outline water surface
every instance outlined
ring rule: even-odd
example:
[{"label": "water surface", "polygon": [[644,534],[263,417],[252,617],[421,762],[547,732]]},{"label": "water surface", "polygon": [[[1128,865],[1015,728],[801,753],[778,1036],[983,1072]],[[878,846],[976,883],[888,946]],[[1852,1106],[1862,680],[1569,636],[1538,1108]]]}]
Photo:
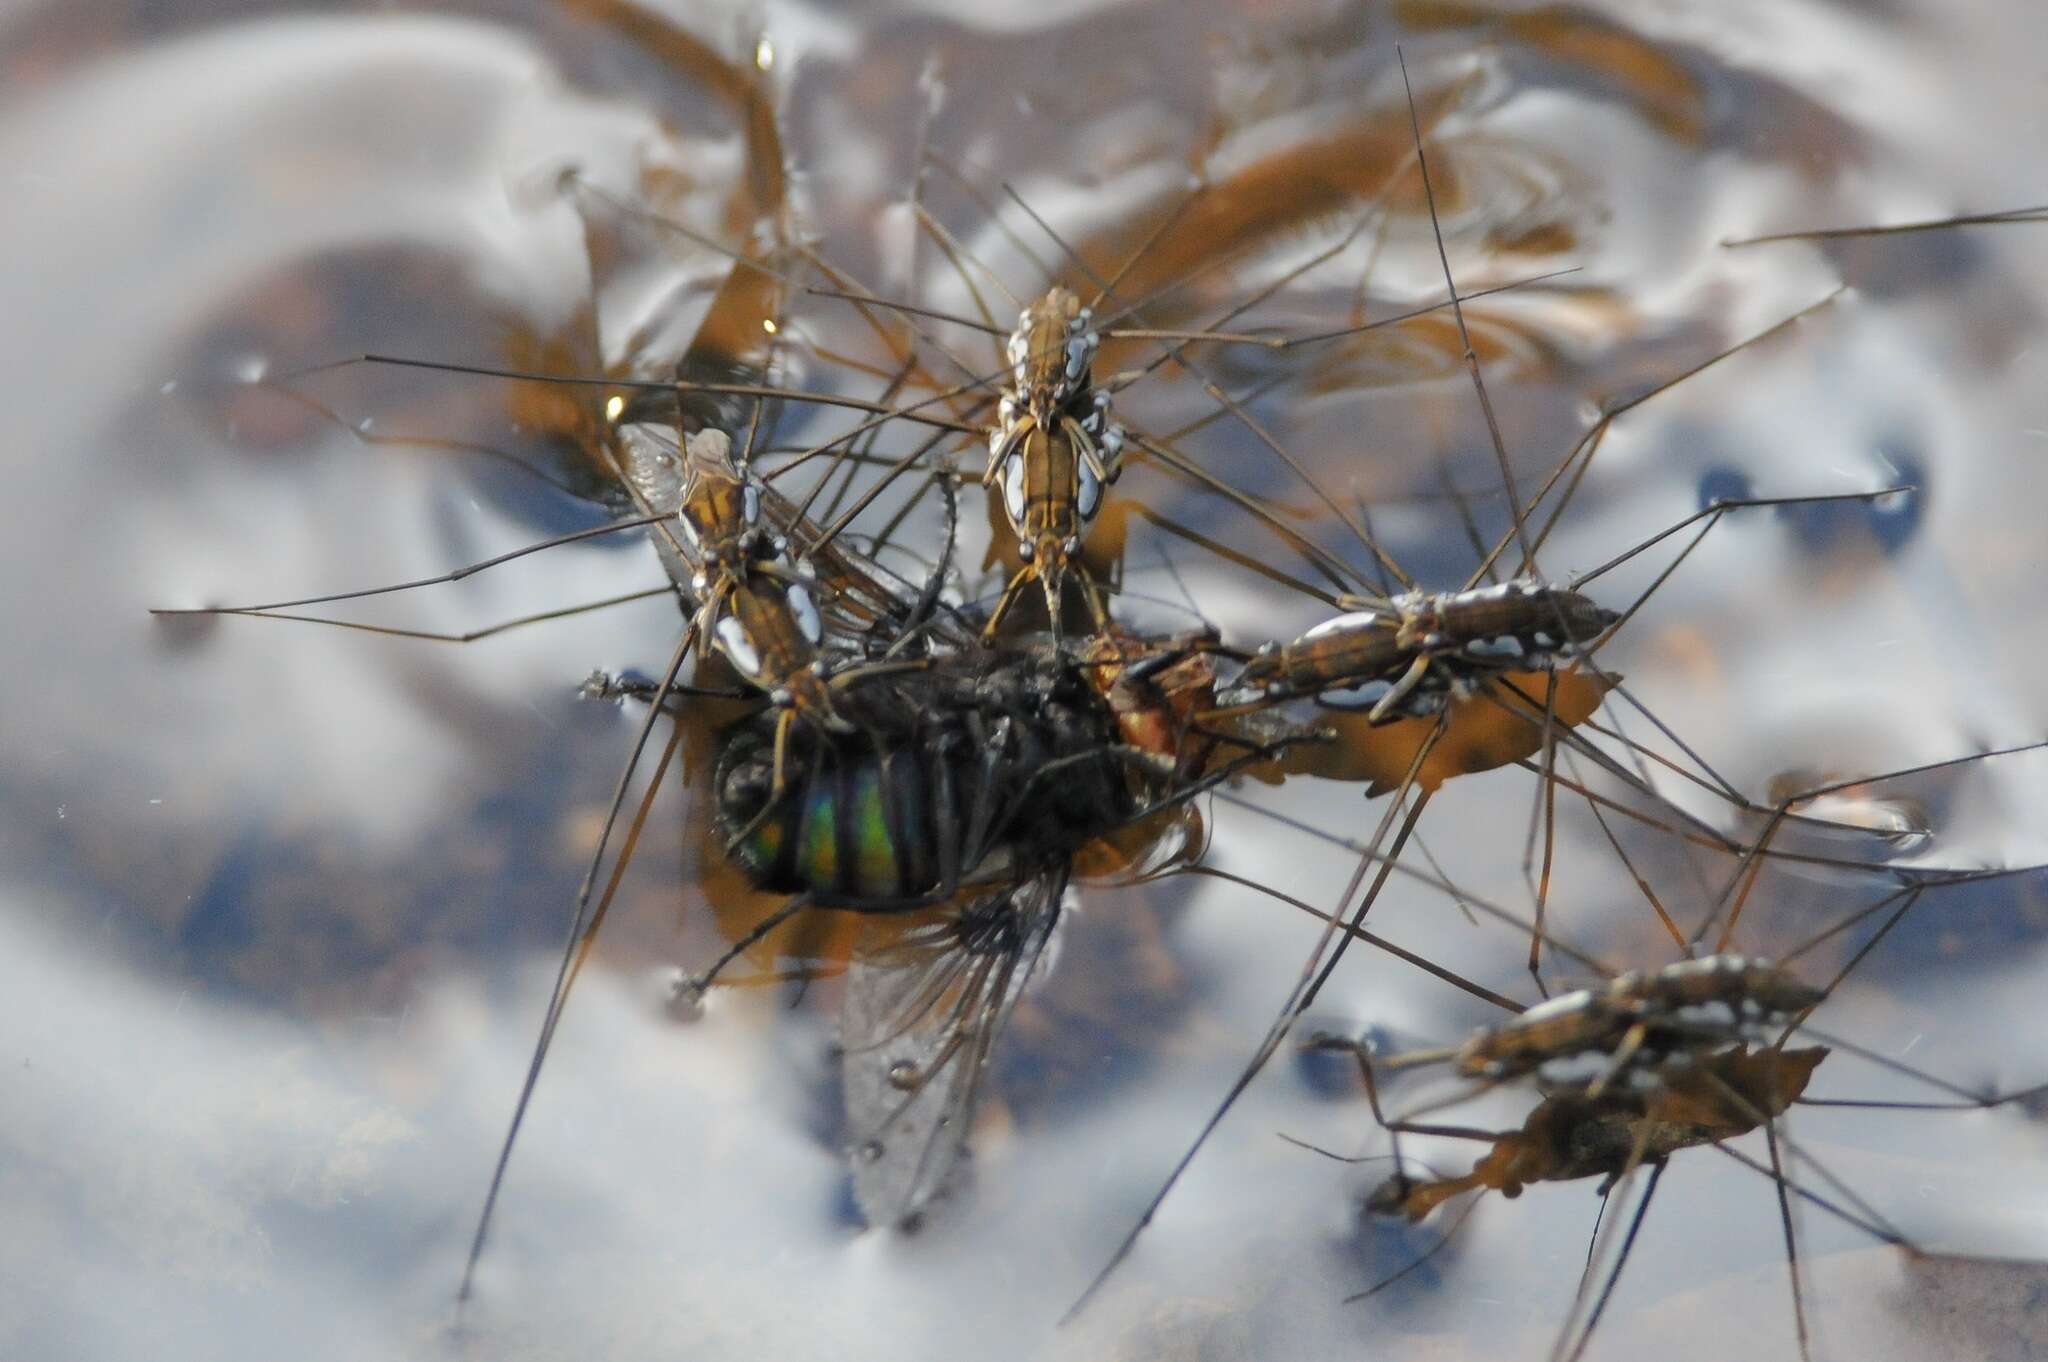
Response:
[{"label": "water surface", "polygon": [[[145,610],[432,575],[602,514],[471,444],[559,473],[574,463],[504,388],[442,376],[344,371],[305,385],[338,419],[237,382],[366,351],[521,364],[513,338],[570,330],[593,293],[580,222],[552,186],[566,164],[716,228],[750,174],[743,73],[765,32],[795,199],[832,258],[878,286],[966,305],[901,209],[929,86],[944,86],[930,139],[987,191],[1008,179],[1070,239],[1110,251],[1202,168],[1247,187],[1214,228],[1251,249],[1192,289],[1191,313],[1218,310],[1347,228],[1406,141],[1392,43],[1402,41],[1440,142],[1449,255],[1465,288],[1576,265],[1578,275],[1473,311],[1502,426],[1522,474],[1548,467],[1600,404],[1632,395],[1849,283],[1825,311],[1620,423],[1551,545],[1545,570],[1586,569],[1717,495],[1917,484],[1908,508],[1729,519],[1607,655],[1636,694],[1756,798],[1789,773],[1847,777],[2041,735],[2037,617],[2048,281],[2036,227],[1724,251],[1726,237],[2025,204],[2044,119],[2029,6],[1781,3],[1646,17],[1627,7],[1411,4],[746,7],[690,17],[709,62],[668,53],[597,3],[303,12],[276,5],[19,4],[0,27],[0,181],[12,188],[0,298],[9,583],[0,1049],[0,1352],[23,1357],[711,1356],[1543,1356],[1574,1288],[1598,1201],[1582,1182],[1483,1206],[1449,1253],[1367,1304],[1342,1302],[1438,1237],[1362,1223],[1356,1203],[1385,1165],[1336,1166],[1275,1137],[1384,1152],[1347,1076],[1280,1062],[1231,1117],[1112,1286],[1074,1327],[1055,1329],[1263,1032],[1317,930],[1282,905],[1210,883],[1085,891],[977,1124],[972,1185],[918,1237],[861,1233],[846,1204],[831,1074],[831,992],[732,991],[690,1025],[662,1007],[666,976],[715,950],[689,781],[671,783],[555,1047],[472,1304],[456,1330],[453,1289],[583,866],[638,715],[575,698],[592,668],[660,668],[677,624],[660,599],[455,647],[282,623],[158,626]],[[1972,1116],[1800,1113],[1794,1138],[1944,1261],[1916,1265],[1811,1211],[1801,1218],[1821,1356],[2022,1356],[2042,1349],[2043,1133],[2014,1111]],[[1374,530],[1421,579],[1455,584],[1472,559],[1437,477],[1482,490],[1498,480],[1471,392],[1441,325],[1302,357],[1217,360],[1233,387],[1280,375],[1257,414],[1329,481],[1375,501]],[[2025,878],[1929,899],[1829,1004],[1832,1029],[1966,1083],[2048,1079],[2032,1026],[2046,925],[2038,882]],[[1674,1165],[1594,1354],[1794,1356],[1775,1201],[1757,1176],[1703,1151]],[[1258,811],[1363,839],[1381,810],[1354,786],[1300,779],[1210,807],[1213,863],[1330,905],[1357,857]],[[1891,792],[1930,840],[1857,853],[1972,866],[2043,861],[2041,762],[2015,757]],[[645,544],[591,544],[383,603],[361,619],[455,631],[660,582]],[[1321,608],[1137,520],[1125,556],[1135,596],[1188,597],[1236,638],[1304,628]],[[1531,777],[1511,769],[1446,785],[1422,836],[1463,887],[1520,908]],[[1377,234],[1271,307],[1304,326],[1431,300],[1440,268],[1412,191]],[[1427,1045],[1489,1019],[1483,1006],[1392,960],[1353,951],[1315,1020]],[[1557,930],[1626,962],[1658,958],[1654,922],[1582,807],[1561,828]],[[1441,894],[1397,885],[1373,917],[1398,942],[1523,998],[1525,938],[1471,926]],[[1223,422],[1190,441],[1220,476],[1279,500],[1361,567],[1359,547],[1243,432]],[[1141,464],[1117,490],[1156,516],[1276,562],[1271,537],[1218,500]],[[1787,875],[1741,945],[1778,950],[1872,888],[1854,875]],[[933,211],[1022,289],[1043,275],[969,197],[934,187]],[[1127,409],[1156,430],[1205,408],[1191,383],[1136,386]],[[1905,1095],[1895,1077],[1838,1059],[1815,1082],[1842,1095]]]}]

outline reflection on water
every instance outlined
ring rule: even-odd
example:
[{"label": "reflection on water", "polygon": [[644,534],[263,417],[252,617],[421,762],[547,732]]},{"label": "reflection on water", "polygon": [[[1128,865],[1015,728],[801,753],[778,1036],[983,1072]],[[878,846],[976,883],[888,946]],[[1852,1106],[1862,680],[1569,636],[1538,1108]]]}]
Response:
[{"label": "reflection on water", "polygon": [[[1472,305],[1474,340],[1520,473],[1547,469],[1589,418],[1850,283],[1800,326],[1620,420],[1542,559],[1553,575],[1594,566],[1716,496],[1917,485],[1902,504],[1730,516],[1605,655],[1632,692],[1752,798],[2037,737],[2039,497],[2047,285],[2031,227],[1722,251],[1724,237],[2016,204],[2039,102],[2026,7],[1779,5],[1662,28],[1578,7],[1095,4],[977,15],[777,6],[693,19],[699,43],[665,43],[623,3],[435,7],[436,13],[295,16],[275,6],[30,5],[1,26],[0,181],[11,187],[0,303],[9,543],[5,918],[0,920],[0,1353],[13,1357],[312,1356],[1327,1356],[1339,1350],[1540,1356],[1575,1286],[1597,1202],[1582,1182],[1481,1206],[1452,1248],[1371,1302],[1343,1304],[1442,1233],[1361,1222],[1356,1202],[1386,1167],[1338,1167],[1274,1136],[1383,1153],[1351,1082],[1276,1064],[1234,1114],[1103,1298],[1072,1328],[1054,1329],[1252,1048],[1316,934],[1313,920],[1214,880],[1088,888],[1004,1043],[964,1197],[918,1237],[861,1234],[847,1218],[830,1045],[835,990],[732,989],[687,1027],[663,1011],[663,980],[717,945],[687,779],[666,786],[553,1054],[461,1332],[452,1289],[581,872],[637,715],[574,697],[589,671],[658,668],[677,624],[661,599],[454,646],[275,622],[152,628],[146,606],[295,594],[425,576],[600,519],[560,390],[355,367],[294,386],[309,402],[233,383],[367,351],[566,370],[617,361],[668,291],[706,303],[726,261],[599,244],[595,281],[561,170],[735,235],[782,197],[760,148],[780,145],[805,219],[848,272],[961,311],[972,300],[902,210],[929,86],[945,88],[930,140],[964,175],[930,179],[930,211],[1020,289],[1052,275],[967,192],[1009,181],[1092,263],[1118,260],[1165,222],[1193,166],[1225,191],[1162,235],[1141,290],[1165,287],[1158,325],[1213,318],[1343,235],[1382,189],[1388,211],[1336,263],[1273,297],[1261,324],[1334,329],[1430,300],[1441,279],[1413,176],[1391,44],[1403,40],[1430,131],[1451,260],[1467,290],[1574,265],[1578,274]],[[1800,1221],[1822,1357],[2015,1356],[2040,1347],[2035,1260],[2045,1257],[2040,1129],[2020,1113],[1909,1116],[1797,1111],[1796,1138],[1908,1234],[1955,1257],[1914,1264],[1812,1211]],[[1292,451],[1370,512],[1373,534],[1425,582],[1462,581],[1473,555],[1441,489],[1499,486],[1451,328],[1436,320],[1295,354],[1219,354],[1212,369]],[[2048,1078],[2029,1036],[2048,910],[2026,878],[1930,894],[1827,1006],[1828,1030],[1971,1085]],[[1756,1175],[1716,1158],[1676,1159],[1594,1355],[1791,1353],[1776,1202]],[[1323,609],[1189,538],[1271,564],[1273,534],[1189,481],[1142,463],[1124,480],[1127,599],[1184,625],[1188,599],[1237,639],[1298,633]],[[1791,829],[1801,849],[1928,866],[2034,863],[2046,764],[2020,756],[1838,795],[1825,816],[1876,830]],[[1331,837],[1363,840],[1381,810],[1353,786],[1299,777],[1212,806],[1210,863],[1326,906],[1356,863]],[[595,542],[363,608],[354,618],[453,633],[660,583],[645,545]],[[1531,778],[1507,769],[1444,784],[1421,838],[1470,894],[1522,907]],[[1670,952],[1596,822],[1565,813],[1551,904],[1559,934],[1624,964]],[[1452,1041],[1491,1010],[1420,972],[1356,950],[1312,1020],[1405,1045]],[[1398,885],[1373,913],[1388,938],[1518,998],[1527,938],[1473,925],[1438,893]],[[1240,427],[1219,421],[1186,439],[1203,464],[1354,564],[1358,543]],[[1741,946],[1782,949],[1877,894],[1858,876],[1814,867],[1773,875]],[[1119,398],[1144,429],[1170,430],[1210,411],[1197,384],[1162,373]],[[1683,852],[1654,836],[1617,835],[1683,913],[1706,906]],[[1897,1076],[1835,1060],[1814,1081],[1847,1096],[1907,1096]],[[1723,829],[1745,824],[1712,793],[1665,781],[1676,801]],[[760,21],[773,37],[772,103],[744,78]],[[1614,601],[1648,586],[1664,559],[1604,579]],[[873,347],[820,307],[806,336]],[[804,382],[850,382],[816,354],[792,360]],[[1479,497],[1483,534],[1506,524],[1500,497]]]}]

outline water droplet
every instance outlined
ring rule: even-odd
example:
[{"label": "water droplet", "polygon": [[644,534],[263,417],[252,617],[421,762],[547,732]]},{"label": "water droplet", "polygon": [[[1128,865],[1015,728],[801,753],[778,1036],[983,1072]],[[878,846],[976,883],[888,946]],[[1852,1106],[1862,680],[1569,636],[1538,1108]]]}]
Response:
[{"label": "water droplet", "polygon": [[772,69],[777,54],[769,36],[763,35],[757,41],[754,56],[755,66],[761,71],[766,72]]},{"label": "water droplet", "polygon": [[1933,834],[1927,814],[1917,801],[1904,798],[1881,798],[1844,793],[1827,795],[1798,803],[1793,810],[1800,816],[1865,830],[1881,836],[1895,849],[1902,852],[1915,850],[1932,840]]},{"label": "water droplet", "polygon": [[884,1147],[880,1141],[868,1140],[856,1147],[853,1156],[856,1161],[863,1164],[872,1164],[880,1160],[884,1152]]},{"label": "water droplet", "polygon": [[921,1082],[922,1074],[918,1065],[906,1060],[898,1060],[890,1065],[887,1071],[887,1080],[891,1086],[904,1091],[912,1090]]}]

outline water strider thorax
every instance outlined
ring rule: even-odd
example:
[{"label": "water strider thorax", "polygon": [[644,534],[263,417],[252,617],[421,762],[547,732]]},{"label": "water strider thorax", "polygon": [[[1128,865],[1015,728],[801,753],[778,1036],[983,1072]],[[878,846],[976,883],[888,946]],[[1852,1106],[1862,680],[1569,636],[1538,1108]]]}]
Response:
[{"label": "water strider thorax", "polygon": [[1109,417],[1110,393],[1093,386],[1092,360],[1100,341],[1090,312],[1071,291],[1056,287],[1024,311],[1007,344],[1012,384],[1001,395],[997,420],[988,435],[990,460],[983,482],[999,486],[1004,514],[1018,541],[1019,553],[1042,583],[1051,616],[1056,619],[1067,569],[1080,557],[1082,542],[1101,508],[1105,486],[1120,476],[1124,431]]}]

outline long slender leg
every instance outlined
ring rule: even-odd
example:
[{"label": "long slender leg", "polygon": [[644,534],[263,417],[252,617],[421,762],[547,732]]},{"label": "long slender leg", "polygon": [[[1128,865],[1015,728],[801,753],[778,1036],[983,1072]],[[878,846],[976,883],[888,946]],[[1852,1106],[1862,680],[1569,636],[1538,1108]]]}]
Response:
[{"label": "long slender leg", "polygon": [[476,573],[546,549],[671,520],[672,516],[664,513],[637,515],[557,536],[437,575],[382,586],[273,602],[196,608],[153,608],[149,613],[159,616],[219,614],[255,614],[363,598],[458,581]]},{"label": "long slender leg", "polygon": [[[1106,1279],[1127,1256],[1179,1178],[1238,1099],[1277,1050],[1302,1012],[1311,1004],[1352,938],[1338,935],[1339,922],[1334,914],[1304,966],[1298,981],[1261,1044],[1115,1252],[1063,1318],[1069,1321],[1078,1315]],[[1385,840],[1402,805],[1446,726],[1440,718],[1413,757],[1408,771],[1392,796],[1367,854],[1362,858],[1338,903],[1340,907],[1362,883],[1379,847]],[[1383,886],[1402,845],[1427,803],[1427,788],[1415,796],[1412,808],[1373,884],[1349,919],[1351,927],[1359,927]],[[1318,972],[1327,951],[1329,963]]]},{"label": "long slender leg", "polygon": [[1799,1351],[1802,1362],[1811,1362],[1810,1345],[1792,1206],[1782,1165],[1776,1123],[1770,1122],[1765,1125],[1765,1135],[1786,1251],[1789,1277]]},{"label": "long slender leg", "polygon": [[1662,1162],[1651,1164],[1649,1181],[1639,1201],[1618,1254],[1614,1269],[1610,1272],[1570,1354],[1570,1362],[1579,1362],[1598,1323],[1608,1305],[1626,1262],[1631,1255],[1634,1245],[1666,1166]]},{"label": "long slender leg", "polygon": [[[579,888],[569,931],[544,1020],[497,1159],[462,1274],[457,1300],[468,1300],[509,1161],[571,987],[594,938],[589,930],[594,924],[590,913],[596,880],[641,754],[663,710],[659,699],[649,709],[615,789],[592,859]],[[664,675],[664,689],[674,683],[698,633],[693,620],[680,639]]]},{"label": "long slender leg", "polygon": [[2048,205],[2025,207],[1884,226],[1863,226],[1782,232],[1740,239],[1725,240],[1720,244],[1725,248],[1737,248],[1784,241],[1819,241],[1920,233],[1969,226],[1986,226],[2048,221]]},{"label": "long slender leg", "polygon": [[[524,615],[481,628],[459,633],[410,629],[270,610],[248,610],[224,608],[189,612],[151,612],[156,613],[192,613],[234,615],[257,619],[282,620],[419,640],[463,644],[475,642],[531,625],[575,616],[666,595],[676,595],[674,586],[661,586],[580,605]],[[688,688],[678,688],[678,693],[686,693]]]},{"label": "long slender leg", "polygon": [[735,941],[705,970],[690,977],[677,986],[678,997],[700,999],[718,979],[719,975],[734,961],[765,939],[779,927],[815,906],[810,894],[798,894],[761,920]]},{"label": "long slender leg", "polygon": [[1514,520],[1512,529],[1522,554],[1517,576],[1534,571],[1534,549],[1527,536],[1520,496],[1497,418],[1481,374],[1476,352],[1471,342],[1457,288],[1450,269],[1423,144],[1421,127],[1405,62],[1405,55],[1397,44],[1396,51],[1407,101],[1417,165],[1423,184],[1437,251],[1451,303],[1466,366],[1482,408]]},{"label": "long slender leg", "polygon": [[1546,915],[1554,857],[1556,824],[1556,796],[1555,763],[1557,748],[1554,734],[1556,714],[1557,674],[1553,668],[1547,675],[1543,733],[1543,767],[1539,792],[1543,833],[1543,848],[1540,877],[1537,882],[1535,896],[1535,929],[1531,934],[1528,969],[1540,993],[1548,997],[1540,972],[1542,933]]}]

